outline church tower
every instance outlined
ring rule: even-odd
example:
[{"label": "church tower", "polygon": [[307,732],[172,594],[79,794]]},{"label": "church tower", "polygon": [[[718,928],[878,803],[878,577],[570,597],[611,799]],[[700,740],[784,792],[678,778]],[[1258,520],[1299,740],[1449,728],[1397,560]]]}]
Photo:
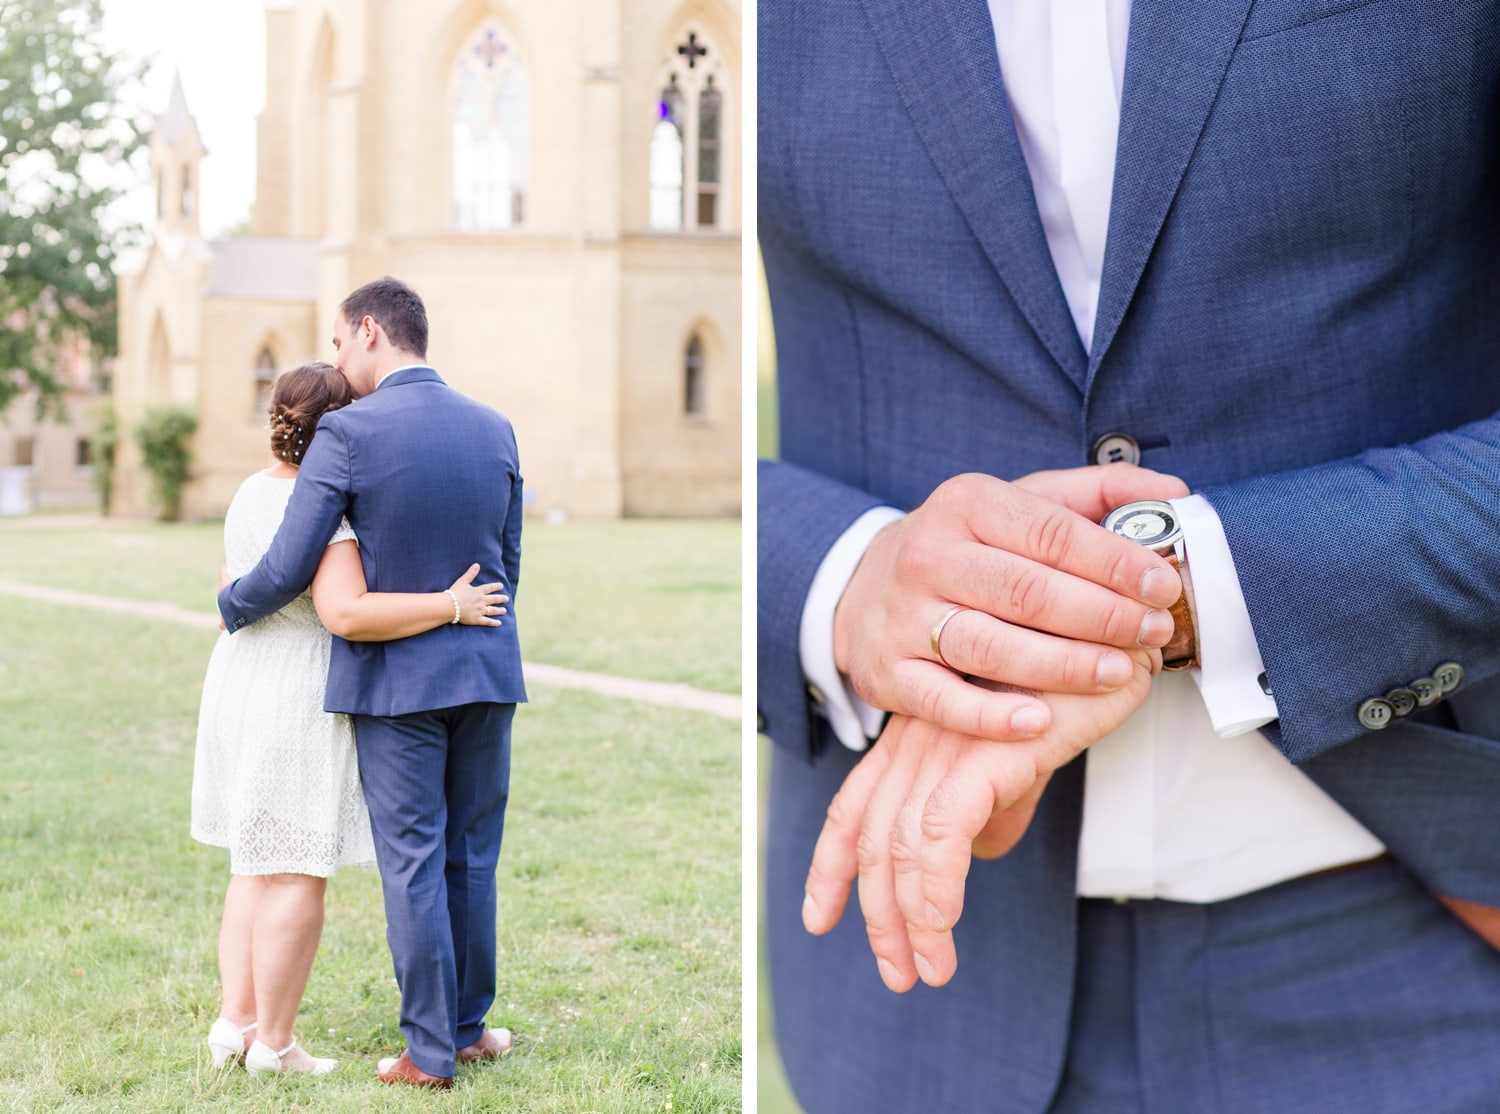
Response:
[{"label": "church tower", "polygon": [[157,205],[157,237],[174,236],[196,239],[201,237],[199,222],[199,173],[201,160],[205,152],[195,120],[188,110],[179,74],[174,80],[168,106],[157,118],[149,143],[151,169],[156,183]]}]

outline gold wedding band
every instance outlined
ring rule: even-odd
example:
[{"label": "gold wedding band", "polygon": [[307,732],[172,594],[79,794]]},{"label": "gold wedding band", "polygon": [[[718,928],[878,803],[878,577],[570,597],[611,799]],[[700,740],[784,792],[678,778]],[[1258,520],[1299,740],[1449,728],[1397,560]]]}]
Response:
[{"label": "gold wedding band", "polygon": [[949,669],[953,668],[943,655],[940,645],[941,636],[947,624],[955,615],[972,609],[959,605],[955,605],[946,612],[931,630],[930,635],[930,644],[937,661]]}]

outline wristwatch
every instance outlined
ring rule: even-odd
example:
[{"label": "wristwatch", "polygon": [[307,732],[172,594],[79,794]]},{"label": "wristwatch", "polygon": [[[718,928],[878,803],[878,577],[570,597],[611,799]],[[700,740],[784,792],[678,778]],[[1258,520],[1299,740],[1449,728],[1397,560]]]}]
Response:
[{"label": "wristwatch", "polygon": [[1199,663],[1194,601],[1181,528],[1175,509],[1165,501],[1143,500],[1125,504],[1109,512],[1101,522],[1104,527],[1121,536],[1144,545],[1164,558],[1177,570],[1182,582],[1182,594],[1169,610],[1174,622],[1174,634],[1162,651],[1163,667],[1168,670],[1184,670]]}]

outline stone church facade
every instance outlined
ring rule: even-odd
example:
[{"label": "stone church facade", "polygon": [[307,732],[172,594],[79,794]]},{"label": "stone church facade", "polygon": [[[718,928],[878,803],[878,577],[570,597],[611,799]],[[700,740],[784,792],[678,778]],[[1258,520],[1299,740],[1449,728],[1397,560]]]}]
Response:
[{"label": "stone church facade", "polygon": [[114,511],[149,514],[149,484],[128,433],[150,407],[187,406],[198,413],[194,475],[182,500],[185,517],[221,516],[244,476],[268,464],[265,401],[275,373],[312,358],[331,359],[333,314],[346,292],[383,273],[398,276],[423,295],[430,317],[429,361],[450,384],[506,413],[517,429],[531,512],[593,518],[626,515],[731,515],[740,513],[741,348],[740,11],[737,0],[563,0],[547,4],[468,0],[267,0],[267,102],[258,119],[257,193],[248,235],[207,242],[198,233],[198,170],[204,147],[179,85],[150,139],[159,215],[142,269],[120,280],[120,348],[112,384],[122,432]]}]

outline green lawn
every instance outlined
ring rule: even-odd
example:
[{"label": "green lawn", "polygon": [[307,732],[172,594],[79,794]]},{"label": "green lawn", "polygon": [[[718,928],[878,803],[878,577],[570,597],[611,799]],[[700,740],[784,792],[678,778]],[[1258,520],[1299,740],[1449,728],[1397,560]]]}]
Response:
[{"label": "green lawn", "polygon": [[[215,937],[228,857],[186,835],[196,706],[213,633],[0,595],[0,1058],[0,1109],[35,1111],[427,1111],[714,1112],[741,1109],[739,727],[727,720],[537,685],[516,720],[512,796],[500,869],[500,994],[489,1021],[515,1030],[518,1050],[500,1064],[464,1070],[451,1096],[388,1089],[373,1079],[373,1062],[402,1045],[375,871],[345,870],[330,883],[327,927],[297,1029],[312,1052],[342,1058],[334,1077],[253,1082],[242,1071],[214,1072],[202,1041],[218,1003]],[[616,615],[596,620],[619,640],[558,636],[553,662],[701,683],[700,662],[738,663],[738,540],[732,524],[628,524],[531,530],[523,598],[533,630],[546,600],[562,615],[567,579],[606,551],[613,567],[594,573],[600,599],[607,584],[662,588],[655,617],[678,637],[682,666],[661,661],[656,638]],[[0,524],[0,576],[204,607],[217,567],[217,527],[85,528]],[[676,595],[665,590],[670,553],[696,553]],[[714,626],[693,621],[732,598],[731,620]],[[586,664],[561,655],[597,643],[599,658]]]},{"label": "green lawn", "polygon": [[[740,691],[740,527],[734,520],[630,521],[602,523],[528,524],[523,534],[523,565],[517,612],[526,660],[661,681],[676,681],[724,692]],[[111,523],[102,528],[32,519],[23,524],[0,522],[0,577],[132,599],[159,599],[212,614],[222,556],[222,524]]]}]

